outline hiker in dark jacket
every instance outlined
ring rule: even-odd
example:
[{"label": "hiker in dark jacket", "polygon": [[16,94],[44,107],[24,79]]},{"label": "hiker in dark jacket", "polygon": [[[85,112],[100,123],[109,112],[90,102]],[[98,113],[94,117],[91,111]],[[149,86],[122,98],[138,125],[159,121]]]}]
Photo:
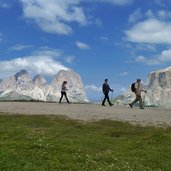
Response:
[{"label": "hiker in dark jacket", "polygon": [[114,105],[110,102],[109,95],[108,95],[110,90],[111,91],[113,92],[113,89],[111,89],[108,83],[108,79],[105,79],[105,81],[102,87],[102,90],[105,96],[102,103],[102,106],[106,106],[105,105],[106,98],[110,106]]},{"label": "hiker in dark jacket", "polygon": [[65,96],[67,103],[71,103],[70,102],[67,97],[66,91],[68,90],[66,87],[67,81],[65,81],[62,83],[61,92],[61,97],[59,101],[60,104],[63,97],[64,96]]}]

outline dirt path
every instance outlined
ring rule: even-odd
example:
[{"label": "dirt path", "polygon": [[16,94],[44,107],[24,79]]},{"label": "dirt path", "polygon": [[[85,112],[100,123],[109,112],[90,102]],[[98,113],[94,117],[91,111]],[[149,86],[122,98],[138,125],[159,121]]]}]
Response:
[{"label": "dirt path", "polygon": [[35,115],[33,114],[42,115],[63,115],[68,117],[72,119],[87,121],[95,121],[103,119],[108,119],[122,121],[127,121],[133,124],[139,124],[144,126],[148,125],[159,126],[171,126],[171,110],[167,109],[149,108],[144,109],[146,110],[141,110],[138,108],[121,107],[111,106],[113,107],[106,106],[106,107],[98,105],[92,104],[69,104],[61,103],[63,104],[53,103],[31,102],[0,102],[0,112],[4,112],[12,114],[20,114]]}]

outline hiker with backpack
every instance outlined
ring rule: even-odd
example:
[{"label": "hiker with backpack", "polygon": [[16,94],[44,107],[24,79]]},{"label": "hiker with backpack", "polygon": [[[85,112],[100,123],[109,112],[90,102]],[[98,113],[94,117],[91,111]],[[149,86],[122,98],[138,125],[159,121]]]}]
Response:
[{"label": "hiker with backpack", "polygon": [[65,96],[67,103],[72,103],[68,100],[66,92],[68,89],[66,87],[67,81],[65,81],[62,83],[61,90],[61,96],[59,102],[60,104],[63,97],[64,96]]},{"label": "hiker with backpack", "polygon": [[148,91],[143,90],[141,82],[141,79],[137,79],[137,81],[131,85],[131,91],[135,93],[136,97],[134,101],[128,105],[132,108],[133,108],[133,105],[137,102],[139,101],[140,109],[144,109],[143,103],[142,99],[141,94],[142,91],[146,93]]},{"label": "hiker with backpack", "polygon": [[105,96],[102,102],[102,106],[107,106],[105,104],[106,98],[110,106],[114,105],[110,102],[109,95],[108,95],[110,90],[111,91],[113,92],[113,89],[111,89],[108,83],[108,79],[105,79],[105,83],[104,81],[102,88],[103,93]]}]

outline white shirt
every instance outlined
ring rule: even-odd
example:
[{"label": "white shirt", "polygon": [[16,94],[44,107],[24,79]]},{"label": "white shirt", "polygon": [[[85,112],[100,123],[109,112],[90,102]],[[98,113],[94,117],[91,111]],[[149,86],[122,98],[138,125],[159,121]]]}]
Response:
[{"label": "white shirt", "polygon": [[144,91],[142,87],[142,84],[137,82],[135,84],[135,90],[136,88],[135,93],[137,95],[141,95],[141,92]]}]

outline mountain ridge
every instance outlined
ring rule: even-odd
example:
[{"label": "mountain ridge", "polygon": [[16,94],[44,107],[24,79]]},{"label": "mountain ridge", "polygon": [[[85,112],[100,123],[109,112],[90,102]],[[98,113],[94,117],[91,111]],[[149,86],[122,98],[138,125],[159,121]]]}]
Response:
[{"label": "mountain ridge", "polygon": [[[147,77],[147,83],[143,85],[143,89],[147,90],[147,93],[142,93],[142,97],[145,105],[148,106],[153,106],[162,107],[171,108],[171,67],[168,67],[166,68],[150,72]],[[131,90],[130,85],[128,89],[123,95],[125,97],[122,99],[118,99],[118,103],[122,105],[126,105],[133,101],[135,97],[135,95]]]},{"label": "mountain ridge", "polygon": [[49,82],[49,85],[44,77],[44,76],[39,74],[31,78],[28,72],[28,71],[23,69],[11,76],[6,79],[0,81],[0,99],[3,100],[28,100],[48,101],[52,101],[56,102],[59,101],[62,82],[66,80],[68,83],[68,90],[67,94],[70,99],[70,101],[75,102],[86,102],[88,101],[86,95],[82,81],[80,75],[72,70],[66,70],[68,71],[63,70],[59,71],[53,78],[50,84]]}]

